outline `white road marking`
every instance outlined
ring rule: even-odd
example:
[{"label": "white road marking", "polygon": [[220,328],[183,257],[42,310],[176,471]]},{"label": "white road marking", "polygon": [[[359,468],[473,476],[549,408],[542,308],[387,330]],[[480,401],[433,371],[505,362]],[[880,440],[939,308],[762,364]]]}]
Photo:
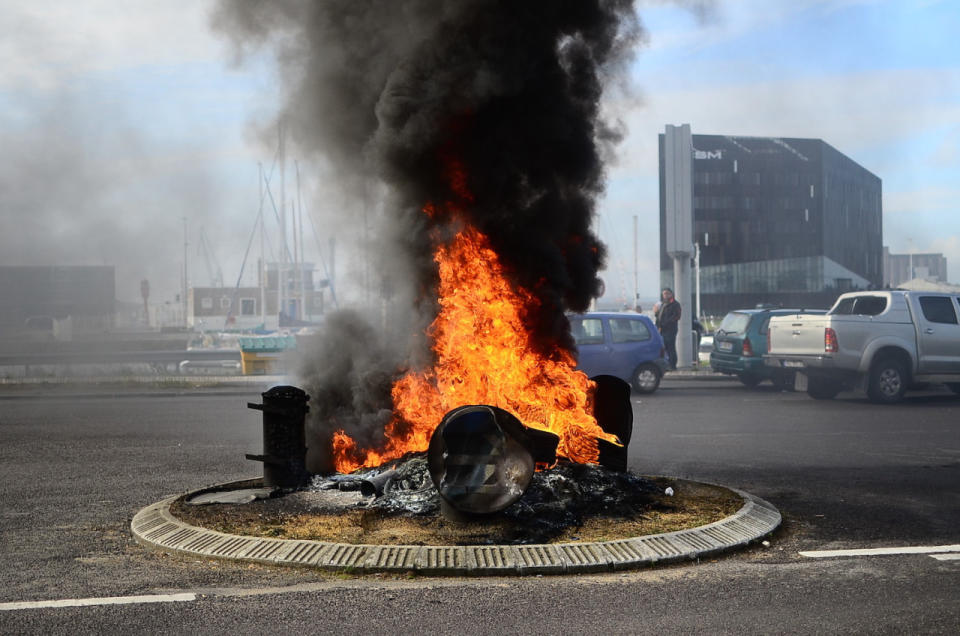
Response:
[{"label": "white road marking", "polygon": [[93,606],[104,605],[135,604],[194,601],[198,597],[193,593],[177,593],[175,594],[129,596],[70,599],[0,603],[0,611],[48,608]]},{"label": "white road marking", "polygon": [[935,559],[942,561],[951,561],[960,560],[960,554],[956,553],[949,553],[947,554],[931,554],[930,556]]},{"label": "white road marking", "polygon": [[819,558],[855,556],[869,556],[913,554],[954,553],[960,553],[960,544],[953,545],[933,546],[912,546],[881,548],[839,550],[811,551],[804,551],[798,552],[802,557]]}]

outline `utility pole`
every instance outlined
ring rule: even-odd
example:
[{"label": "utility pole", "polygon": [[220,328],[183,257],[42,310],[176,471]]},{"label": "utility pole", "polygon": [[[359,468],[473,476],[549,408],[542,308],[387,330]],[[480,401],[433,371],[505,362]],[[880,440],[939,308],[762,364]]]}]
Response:
[{"label": "utility pole", "polygon": [[696,309],[696,316],[699,321],[701,314],[700,279],[700,246],[699,242],[694,242],[695,252],[694,262],[695,272],[695,287]]},{"label": "utility pole", "polygon": [[913,242],[912,238],[908,238],[909,248],[909,273],[908,280],[912,281],[915,277],[914,273],[913,256],[914,249]]},{"label": "utility pole", "polygon": [[634,285],[633,289],[634,293],[634,305],[632,309],[636,310],[639,306],[639,287],[638,264],[638,215],[633,215],[633,245],[634,267]]},{"label": "utility pole", "polygon": [[[667,125],[664,136],[665,189],[664,194],[666,218],[666,247],[668,255],[673,259],[674,289],[675,298],[683,305],[690,302],[691,257],[693,250],[693,160],[692,134],[689,123],[678,126]],[[682,311],[676,340],[677,365],[682,368],[689,367],[693,361],[691,311]]]},{"label": "utility pole", "polygon": [[183,326],[188,328],[188,318],[187,314],[188,306],[187,300],[188,286],[188,246],[187,219],[184,215],[182,218],[183,223],[184,245],[183,277],[182,286],[181,307],[183,315]]}]

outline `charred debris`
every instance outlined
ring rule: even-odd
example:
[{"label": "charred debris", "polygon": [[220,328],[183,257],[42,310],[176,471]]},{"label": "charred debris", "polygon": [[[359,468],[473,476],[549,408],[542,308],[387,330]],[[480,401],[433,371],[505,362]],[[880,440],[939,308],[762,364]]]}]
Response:
[{"label": "charred debris", "polygon": [[616,435],[623,445],[604,443],[598,464],[573,463],[556,455],[558,436],[526,425],[505,410],[485,405],[466,405],[450,412],[435,429],[427,453],[412,453],[379,466],[361,469],[349,474],[309,474],[305,469],[304,422],[310,397],[298,387],[276,386],[262,394],[263,404],[247,404],[251,408],[262,411],[264,454],[246,457],[264,463],[264,485],[279,495],[297,490],[320,491],[358,491],[365,497],[358,506],[391,514],[426,515],[441,513],[478,518],[498,514],[538,533],[578,524],[584,516],[612,512],[623,513],[647,504],[657,488],[649,481],[626,472],[627,449],[633,428],[628,385],[615,377],[597,376],[593,413],[604,431]]}]

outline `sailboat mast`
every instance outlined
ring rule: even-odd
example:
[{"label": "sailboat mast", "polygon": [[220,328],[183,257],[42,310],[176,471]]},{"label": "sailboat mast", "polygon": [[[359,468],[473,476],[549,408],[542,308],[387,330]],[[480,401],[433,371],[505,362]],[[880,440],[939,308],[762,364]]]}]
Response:
[{"label": "sailboat mast", "polygon": [[258,280],[260,295],[261,322],[266,329],[266,268],[264,242],[265,242],[264,232],[265,228],[264,223],[263,209],[264,201],[264,180],[262,163],[258,162],[259,188],[260,193],[258,218],[260,226],[260,259],[258,276]]},{"label": "sailboat mast", "polygon": [[308,316],[311,312],[308,309],[306,280],[304,264],[305,260],[303,214],[303,208],[300,184],[300,178],[299,163],[295,160],[298,218],[299,216],[299,244],[300,264],[298,267],[300,296],[301,300],[301,317],[308,320]]},{"label": "sailboat mast", "polygon": [[282,123],[278,121],[280,177],[280,198],[281,202],[280,209],[280,260],[278,268],[278,287],[277,291],[278,303],[278,312],[285,311],[285,289],[286,283],[285,279],[287,259],[287,241],[285,203],[285,144]]}]

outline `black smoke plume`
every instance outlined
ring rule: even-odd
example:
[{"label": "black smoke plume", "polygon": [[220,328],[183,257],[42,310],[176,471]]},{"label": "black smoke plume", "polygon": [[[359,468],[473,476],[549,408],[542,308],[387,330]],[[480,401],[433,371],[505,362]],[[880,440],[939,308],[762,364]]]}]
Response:
[{"label": "black smoke plume", "polygon": [[[449,217],[428,218],[421,210],[427,202],[450,203],[463,210],[466,220],[488,236],[513,282],[534,292],[541,304],[525,318],[535,343],[547,352],[560,345],[572,349],[564,310],[583,311],[600,290],[598,275],[606,250],[590,227],[597,199],[603,193],[605,148],[618,140],[615,128],[600,119],[600,101],[605,86],[618,79],[641,32],[631,0],[349,0],[263,2],[223,2],[213,16],[214,26],[231,36],[241,52],[252,45],[274,48],[290,92],[282,116],[302,151],[324,154],[349,183],[350,178],[379,180],[390,189],[381,231],[402,263],[382,267],[412,278],[422,310],[435,311],[432,289],[436,279],[432,242]],[[465,184],[450,179],[453,162],[464,168]]]}]

